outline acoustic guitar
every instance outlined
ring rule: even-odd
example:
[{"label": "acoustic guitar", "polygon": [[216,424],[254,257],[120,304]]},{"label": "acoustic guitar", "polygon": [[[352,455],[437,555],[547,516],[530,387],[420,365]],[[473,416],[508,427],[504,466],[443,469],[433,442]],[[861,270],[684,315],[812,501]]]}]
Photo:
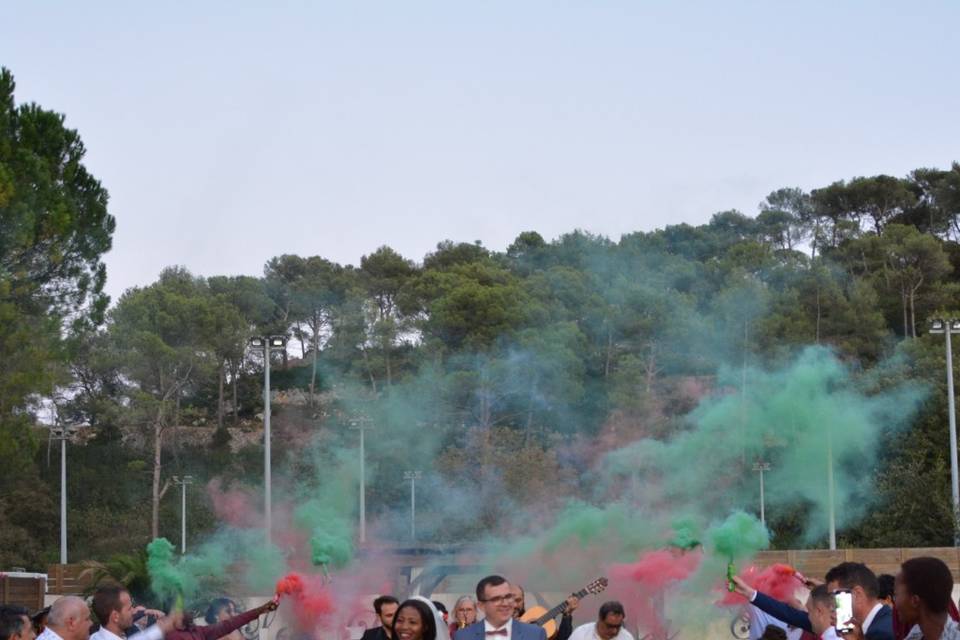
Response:
[{"label": "acoustic guitar", "polygon": [[[558,627],[555,618],[566,611],[567,604],[565,601],[549,610],[541,606],[536,606],[526,611],[520,619],[523,622],[541,626],[545,631],[548,639],[556,634]],[[608,584],[608,578],[600,577],[572,595],[580,599],[589,594],[598,594],[604,591]]]}]

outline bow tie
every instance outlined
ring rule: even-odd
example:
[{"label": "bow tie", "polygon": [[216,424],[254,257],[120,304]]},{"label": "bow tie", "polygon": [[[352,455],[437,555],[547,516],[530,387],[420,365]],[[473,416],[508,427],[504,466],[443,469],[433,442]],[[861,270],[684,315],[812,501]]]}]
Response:
[{"label": "bow tie", "polygon": [[500,635],[505,637],[509,635],[505,626],[503,628],[495,630],[486,631],[485,634],[487,636],[493,636]]}]

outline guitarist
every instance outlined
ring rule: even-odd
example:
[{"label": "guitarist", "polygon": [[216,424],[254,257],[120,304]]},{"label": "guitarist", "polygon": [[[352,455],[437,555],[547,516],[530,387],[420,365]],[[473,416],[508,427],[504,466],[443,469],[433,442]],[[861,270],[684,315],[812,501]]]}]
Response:
[{"label": "guitarist", "polygon": [[[554,640],[567,640],[572,633],[573,629],[572,620],[572,614],[579,604],[579,598],[572,594],[565,602],[565,607],[562,612],[562,616],[560,624],[555,635],[551,637]],[[515,598],[514,610],[513,615],[514,619],[519,619],[526,613],[525,606],[525,593],[522,586],[511,584],[511,592]]]}]

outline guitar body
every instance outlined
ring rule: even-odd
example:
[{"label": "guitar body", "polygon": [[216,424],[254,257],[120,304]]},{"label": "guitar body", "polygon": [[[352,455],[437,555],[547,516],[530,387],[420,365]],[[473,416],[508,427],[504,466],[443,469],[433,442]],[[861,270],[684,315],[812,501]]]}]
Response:
[{"label": "guitar body", "polygon": [[[535,606],[525,612],[519,621],[531,624],[536,624],[541,617],[548,613],[548,609],[541,606]],[[557,633],[558,626],[555,620],[552,619],[540,625],[544,629],[548,638],[553,637]]]},{"label": "guitar body", "polygon": [[[567,607],[566,601],[549,610],[541,606],[535,606],[525,612],[519,621],[542,627],[545,631],[547,638],[552,638],[557,633],[558,627],[556,617],[564,613]],[[587,585],[584,589],[571,595],[579,599],[589,594],[599,594],[607,587],[608,581],[604,576]]]}]

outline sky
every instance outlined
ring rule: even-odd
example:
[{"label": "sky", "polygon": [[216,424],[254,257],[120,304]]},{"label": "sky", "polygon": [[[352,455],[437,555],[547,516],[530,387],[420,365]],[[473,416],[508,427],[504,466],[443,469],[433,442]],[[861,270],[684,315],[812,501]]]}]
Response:
[{"label": "sky", "polygon": [[800,2],[563,0],[263,2],[9,2],[0,21],[0,62],[15,74],[18,102],[33,102],[66,114],[66,124],[80,132],[88,150],[86,165],[109,191],[117,228],[108,262],[108,290],[115,298],[128,287],[150,284],[165,266],[182,264],[198,275],[260,274],[267,259],[289,252],[354,264],[383,244],[417,261],[444,239],[474,242],[502,251],[521,231],[536,230],[549,240],[578,228],[612,237],[684,222],[701,225],[715,212],[734,208],[752,215],[768,192],[787,185],[810,189],[859,175],[903,175],[920,166],[946,167],[960,157],[959,2]]}]

